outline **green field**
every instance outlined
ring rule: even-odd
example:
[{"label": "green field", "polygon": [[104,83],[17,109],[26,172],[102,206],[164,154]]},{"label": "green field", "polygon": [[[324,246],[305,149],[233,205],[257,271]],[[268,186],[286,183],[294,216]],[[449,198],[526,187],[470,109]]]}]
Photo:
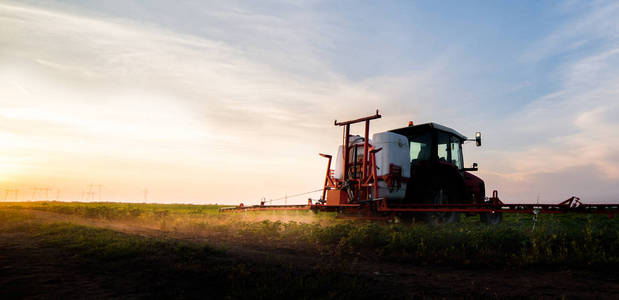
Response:
[{"label": "green field", "polygon": [[2,203],[1,208],[24,209],[53,212],[68,215],[75,215],[93,219],[125,221],[158,228],[166,232],[203,235],[223,234],[241,239],[253,239],[277,243],[284,243],[313,248],[317,253],[328,252],[335,255],[346,255],[363,252],[394,259],[428,261],[453,264],[558,264],[610,266],[619,266],[619,218],[609,218],[605,215],[575,215],[569,214],[541,215],[535,230],[531,232],[533,223],[531,215],[514,214],[506,215],[502,224],[495,226],[480,225],[477,216],[465,218],[458,224],[437,227],[419,223],[412,225],[344,221],[335,219],[333,214],[321,213],[317,215],[307,211],[292,212],[270,211],[220,214],[218,205],[181,205],[102,203],[31,202],[27,203]]},{"label": "green field", "polygon": [[[526,273],[532,270],[585,270],[616,282],[615,270],[619,267],[619,220],[602,215],[541,215],[534,232],[532,215],[506,215],[502,224],[495,226],[482,225],[476,217],[463,218],[459,224],[438,227],[420,223],[411,224],[355,222],[336,219],[333,214],[305,212],[269,212],[219,213],[219,206],[107,203],[24,202],[26,203],[0,203],[0,232],[5,240],[33,244],[36,248],[65,253],[100,272],[114,274],[129,269],[128,276],[141,283],[143,270],[150,270],[149,284],[140,284],[145,290],[137,288],[132,295],[139,298],[157,295],[168,297],[199,297],[193,286],[199,282],[218,288],[214,295],[231,298],[283,298],[305,295],[309,298],[353,298],[381,295],[380,291],[372,288],[374,278],[365,273],[364,267],[383,270],[368,273],[375,274],[403,272],[401,268],[439,269],[448,267],[460,270],[520,270]],[[421,289],[412,296],[455,296],[448,291],[443,294]],[[471,292],[479,296],[502,296],[475,287],[474,283]],[[380,286],[387,286],[391,283],[381,281]]]}]

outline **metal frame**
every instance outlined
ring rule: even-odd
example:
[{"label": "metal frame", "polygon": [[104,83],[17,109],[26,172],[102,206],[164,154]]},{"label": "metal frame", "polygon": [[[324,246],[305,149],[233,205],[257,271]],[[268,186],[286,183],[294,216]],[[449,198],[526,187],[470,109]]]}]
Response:
[{"label": "metal frame", "polygon": [[[326,203],[326,195],[328,190],[347,190],[347,197],[344,201],[340,200],[339,205],[360,202],[378,198],[378,191],[376,187],[377,180],[375,153],[381,150],[375,148],[369,144],[369,135],[370,121],[382,117],[377,109],[375,114],[370,116],[348,121],[339,122],[335,120],[333,125],[343,127],[342,156],[344,165],[342,179],[333,178],[330,167],[332,160],[332,156],[320,153],[320,155],[328,159],[327,167],[321,200],[322,204]],[[360,167],[357,163],[357,152],[359,145],[350,145],[350,126],[354,124],[364,122],[364,136],[362,161]],[[355,156],[351,166],[350,157],[350,152],[353,152]],[[354,174],[349,174],[352,168]],[[358,172],[359,167],[362,169]]]},{"label": "metal frame", "polygon": [[320,203],[312,204],[310,199],[307,205],[263,205],[245,206],[241,205],[236,207],[222,208],[219,211],[229,211],[233,212],[248,211],[275,210],[300,210],[333,211],[349,215],[344,218],[359,218],[371,220],[381,220],[392,219],[398,214],[429,212],[456,212],[479,213],[509,213],[548,214],[571,213],[606,214],[610,218],[619,213],[619,204],[583,204],[578,197],[572,197],[557,204],[507,204],[500,201],[495,190],[492,198],[489,198],[487,202],[480,204],[395,204],[388,205],[387,199],[381,199],[376,201],[361,203],[346,204],[335,206],[331,206]]}]

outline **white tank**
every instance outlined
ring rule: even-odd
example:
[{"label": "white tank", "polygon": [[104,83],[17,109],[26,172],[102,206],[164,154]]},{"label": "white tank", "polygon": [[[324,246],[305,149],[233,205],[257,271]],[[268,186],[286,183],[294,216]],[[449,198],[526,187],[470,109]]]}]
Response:
[{"label": "white tank", "polygon": [[[390,174],[390,165],[398,166],[401,170],[400,177],[405,178],[410,177],[410,157],[409,142],[406,136],[390,132],[381,132],[373,135],[373,145],[376,149],[381,148],[383,149],[376,153],[377,175],[382,177]],[[383,179],[378,182],[379,191],[379,197],[384,197],[390,199],[403,199],[405,196],[406,186],[406,182],[400,182],[399,189],[396,184],[390,187]]]}]

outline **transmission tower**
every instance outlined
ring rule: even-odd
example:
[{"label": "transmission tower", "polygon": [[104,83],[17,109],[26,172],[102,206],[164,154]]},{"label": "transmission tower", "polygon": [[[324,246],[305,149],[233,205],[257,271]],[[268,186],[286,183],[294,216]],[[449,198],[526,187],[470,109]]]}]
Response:
[{"label": "transmission tower", "polygon": [[19,199],[19,189],[5,189],[5,200],[8,200],[10,195],[13,194],[15,195],[15,199],[13,200],[18,201]]},{"label": "transmission tower", "polygon": [[88,187],[88,191],[86,192],[87,200],[91,201],[95,201],[95,198],[98,198],[99,203],[102,199],[102,189],[103,185],[99,184],[90,184]]},{"label": "transmission tower", "polygon": [[46,201],[50,200],[49,193],[52,189],[50,188],[35,187],[37,186],[33,187],[33,188],[31,201],[35,201],[42,200]]},{"label": "transmission tower", "polygon": [[84,194],[84,200],[87,201],[92,201],[94,197],[93,186],[92,184],[88,186],[87,190]]}]

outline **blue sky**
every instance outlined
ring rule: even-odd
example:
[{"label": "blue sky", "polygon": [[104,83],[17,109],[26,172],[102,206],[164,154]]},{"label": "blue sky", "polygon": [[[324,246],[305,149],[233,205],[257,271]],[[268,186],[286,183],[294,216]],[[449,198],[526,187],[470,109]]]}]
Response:
[{"label": "blue sky", "polygon": [[[4,139],[0,186],[13,187],[49,186],[62,189],[66,199],[76,199],[88,183],[104,183],[109,200],[141,201],[141,191],[147,187],[154,202],[239,202],[311,190],[320,185],[324,163],[315,153],[335,151],[340,134],[331,121],[368,114],[379,108],[384,116],[373,128],[378,131],[399,127],[411,120],[418,122],[436,121],[470,135],[478,130],[484,133],[484,148],[465,147],[466,163],[478,162],[489,189],[498,189],[507,201],[559,201],[574,194],[594,202],[619,199],[619,4],[611,1],[383,1],[77,1],[0,1],[0,104],[3,112],[0,133]],[[255,178],[243,184],[242,192],[229,177]]]}]

